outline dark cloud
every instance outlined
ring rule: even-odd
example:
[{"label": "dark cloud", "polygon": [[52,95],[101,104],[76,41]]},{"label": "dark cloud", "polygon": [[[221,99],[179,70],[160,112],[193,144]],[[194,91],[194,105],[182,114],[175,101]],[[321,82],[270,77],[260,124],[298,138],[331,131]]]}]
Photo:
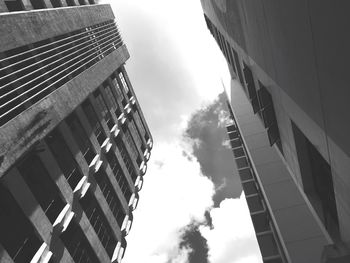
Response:
[{"label": "dark cloud", "polygon": [[193,155],[199,160],[203,174],[212,180],[216,188],[216,192],[213,198],[214,206],[217,208],[221,201],[227,198],[238,198],[240,195],[242,190],[240,180],[237,174],[232,153],[231,150],[222,145],[227,139],[227,135],[224,123],[220,122],[220,117],[222,117],[223,111],[227,114],[226,101],[226,97],[224,93],[221,93],[213,103],[198,111],[193,114],[188,123],[188,127],[184,133],[184,137],[193,141]]},{"label": "dark cloud", "polygon": [[207,241],[201,234],[198,228],[199,228],[199,224],[195,223],[192,223],[186,227],[182,236],[182,240],[179,245],[180,250],[181,249],[188,248],[192,249],[188,256],[188,262],[191,263],[209,263],[208,257],[208,253],[209,249],[208,248]]},{"label": "dark cloud", "polygon": [[214,229],[214,226],[212,222],[212,218],[210,214],[210,211],[206,210],[204,214],[206,221],[204,225],[208,226],[211,230]]}]

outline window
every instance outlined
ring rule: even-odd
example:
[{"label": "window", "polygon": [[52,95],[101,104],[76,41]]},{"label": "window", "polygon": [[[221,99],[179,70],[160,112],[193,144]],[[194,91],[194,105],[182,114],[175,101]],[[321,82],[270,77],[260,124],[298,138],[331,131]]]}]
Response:
[{"label": "window", "polygon": [[113,172],[113,174],[117,181],[119,186],[121,189],[127,201],[131,196],[131,192],[128,183],[117,159],[115,155],[110,150],[106,155],[108,162]]},{"label": "window", "polygon": [[82,175],[74,158],[65,141],[62,136],[56,128],[53,132],[46,136],[45,140],[56,160],[68,183],[72,189],[76,189],[75,188],[82,177]]},{"label": "window", "polygon": [[141,138],[141,136],[140,132],[136,127],[136,125],[134,119],[131,119],[129,122],[129,127],[132,132],[136,135],[135,140],[136,138],[136,145],[138,145],[141,149],[142,152],[144,152],[146,148],[145,147]]},{"label": "window", "polygon": [[131,159],[136,160],[137,160],[138,165],[140,165],[142,161],[139,156],[139,154],[135,143],[128,128],[127,127],[124,131],[124,134],[127,142],[131,150]]},{"label": "window", "polygon": [[250,68],[244,63],[244,67],[243,71],[245,79],[248,92],[249,97],[251,100],[255,98],[257,95],[255,86],[254,81],[253,74]]},{"label": "window", "polygon": [[122,140],[120,138],[117,142],[117,146],[120,152],[125,165],[126,165],[128,171],[134,183],[136,181],[137,177],[137,175],[135,171],[134,166],[125,146]]},{"label": "window", "polygon": [[134,114],[134,118],[137,125],[140,130],[142,137],[143,135],[146,140],[146,131],[144,126],[142,120],[138,111],[137,110]]},{"label": "window", "polygon": [[93,108],[93,107],[89,100],[88,99],[84,101],[82,105],[82,108],[87,118],[100,145],[102,145],[105,140],[106,140],[106,136],[100,123],[99,123],[97,115]]},{"label": "window", "polygon": [[292,128],[294,136],[298,159],[304,191],[308,197],[310,202],[332,238],[336,240],[340,240],[338,216],[331,168],[329,164],[318,151],[316,147],[312,144],[297,126],[292,121]]},{"label": "window", "polygon": [[79,0],[79,4],[82,5],[86,5],[86,4],[85,0]]},{"label": "window", "polygon": [[[117,94],[117,99],[119,106],[124,107],[127,103],[124,95],[122,91],[121,90],[120,85],[119,85],[117,80],[117,76],[114,72],[112,76],[111,75],[112,85]],[[118,102],[121,101],[121,104]],[[121,114],[116,115],[118,116]]]},{"label": "window", "polygon": [[120,228],[121,228],[125,215],[126,215],[121,203],[112,186],[111,183],[106,174],[102,169],[100,169],[97,174],[95,178],[107,202],[111,211],[115,218]]},{"label": "window", "polygon": [[70,6],[75,6],[75,1],[73,0],[66,0],[67,5]]},{"label": "window", "polygon": [[54,8],[61,7],[62,7],[62,5],[61,0],[51,0],[51,3]]},{"label": "window", "polygon": [[94,229],[97,235],[110,258],[112,258],[114,250],[117,244],[115,237],[113,235],[112,230],[109,224],[106,219],[104,214],[97,201],[94,195],[89,191],[88,191],[83,199],[80,199],[80,203],[86,215],[89,220],[91,225]]},{"label": "window", "polygon": [[115,110],[115,113],[118,118],[122,112],[119,105],[118,106],[117,98],[116,98],[114,93],[112,92],[111,88],[108,84],[104,84],[104,89],[106,93],[107,97]]},{"label": "window", "polygon": [[16,201],[6,187],[0,181],[0,242],[14,262],[30,262],[42,243],[36,234],[34,228],[29,220],[23,213]]},{"label": "window", "polygon": [[62,241],[69,252],[75,263],[92,263],[99,262],[92,248],[81,229],[79,225],[73,220],[72,220],[65,231],[60,235]]},{"label": "window", "polygon": [[59,194],[59,190],[54,182],[51,178],[38,156],[34,154],[28,154],[24,161],[18,166],[18,170],[27,184],[31,191],[43,210],[51,223],[53,224],[59,214],[62,210],[64,208],[65,204]]},{"label": "window", "polygon": [[73,112],[72,114],[67,117],[67,123],[70,128],[71,131],[75,140],[87,163],[90,164],[95,156],[96,155],[92,148],[90,141],[85,131],[77,117]]},{"label": "window", "polygon": [[131,97],[131,93],[125,78],[124,75],[124,73],[123,72],[119,72],[119,77],[123,85],[124,90],[126,94],[130,97]]},{"label": "window", "polygon": [[26,10],[25,9],[23,3],[21,0],[17,0],[13,1],[5,1],[5,3],[7,7],[9,12],[20,11]]},{"label": "window", "polygon": [[239,79],[242,85],[244,86],[243,75],[242,76],[242,71],[239,59],[238,54],[235,50],[231,48],[232,51],[234,55],[235,64],[237,68],[237,71]]},{"label": "window", "polygon": [[98,90],[93,93],[96,100],[97,105],[102,115],[106,122],[108,127],[111,130],[113,128],[114,124],[112,117],[109,111],[108,110],[105,100],[103,98],[101,93]]},{"label": "window", "polygon": [[34,9],[42,9],[46,8],[46,6],[43,0],[30,0],[31,3]]}]

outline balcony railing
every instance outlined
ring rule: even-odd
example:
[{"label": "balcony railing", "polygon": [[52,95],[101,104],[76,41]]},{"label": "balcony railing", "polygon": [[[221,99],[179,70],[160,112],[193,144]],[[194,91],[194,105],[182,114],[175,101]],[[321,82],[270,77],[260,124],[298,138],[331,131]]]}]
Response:
[{"label": "balcony railing", "polygon": [[32,104],[37,102],[88,68],[89,68],[122,45],[123,43],[117,27],[114,21],[108,21],[63,35],[57,36],[52,40],[46,40],[34,43],[30,47],[26,46],[4,52],[6,57],[0,60],[0,127],[4,124],[22,112]]}]

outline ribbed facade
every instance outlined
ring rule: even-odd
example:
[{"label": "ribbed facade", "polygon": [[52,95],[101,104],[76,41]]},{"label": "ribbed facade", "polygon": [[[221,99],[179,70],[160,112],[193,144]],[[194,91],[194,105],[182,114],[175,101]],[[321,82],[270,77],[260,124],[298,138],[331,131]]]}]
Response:
[{"label": "ribbed facade", "polygon": [[228,134],[262,256],[263,262],[294,262],[298,263],[321,262],[350,262],[350,178],[348,174],[350,159],[349,136],[350,126],[344,114],[348,106],[349,93],[347,76],[345,72],[350,56],[348,46],[350,39],[346,33],[349,20],[347,13],[350,7],[348,3],[332,3],[325,1],[249,1],[201,0],[204,13],[204,21],[227,61],[232,80],[227,90],[231,121],[227,127]]},{"label": "ribbed facade", "polygon": [[121,262],[127,245],[125,237],[129,232],[133,221],[133,211],[137,206],[153,143],[151,135],[124,66],[129,56],[120,34],[110,6],[98,4],[94,1],[60,0],[26,0],[8,1],[0,0],[0,200],[0,262],[82,262]]}]

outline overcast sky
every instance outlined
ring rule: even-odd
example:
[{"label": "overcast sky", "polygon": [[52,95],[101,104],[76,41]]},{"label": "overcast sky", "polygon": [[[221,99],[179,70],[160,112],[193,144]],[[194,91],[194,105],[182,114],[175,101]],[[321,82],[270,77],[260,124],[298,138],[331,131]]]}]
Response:
[{"label": "overcast sky", "polygon": [[134,213],[134,221],[132,229],[127,239],[128,245],[123,263],[142,263],[246,263],[262,262],[251,221],[233,161],[233,156],[228,146],[224,127],[227,116],[224,96],[219,94],[223,92],[222,80],[228,87],[230,80],[227,65],[217,45],[206,28],[199,0],[123,0],[112,0],[111,3],[123,38],[132,57],[127,61],[126,68],[149,126],[154,139],[154,144],[138,206]]}]

